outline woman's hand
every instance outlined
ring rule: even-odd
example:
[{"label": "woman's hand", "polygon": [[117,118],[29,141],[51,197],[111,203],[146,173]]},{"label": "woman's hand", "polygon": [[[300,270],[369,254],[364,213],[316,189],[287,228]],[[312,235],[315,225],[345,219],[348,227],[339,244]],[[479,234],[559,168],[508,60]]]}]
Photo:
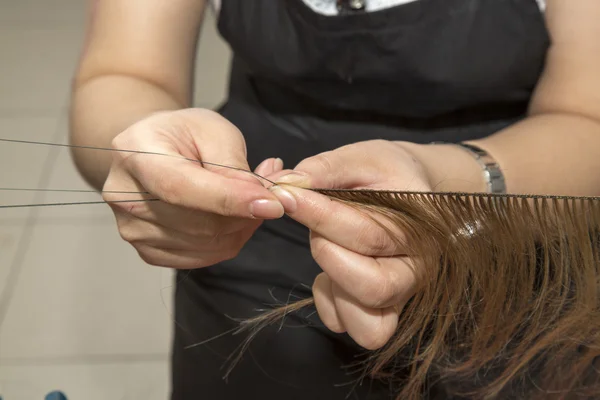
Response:
[{"label": "woman's hand", "polygon": [[[346,332],[362,347],[373,350],[384,346],[396,330],[400,310],[414,293],[416,281],[411,268],[411,261],[386,230],[373,221],[373,217],[314,192],[298,188],[356,189],[360,188],[429,191],[431,186],[421,164],[400,143],[379,140],[358,143],[347,146],[306,159],[299,164],[291,175],[284,175],[292,171],[284,171],[268,177],[284,184],[272,187],[272,191],[280,200],[289,216],[311,229],[310,243],[313,256],[324,272],[316,278],[313,288],[314,298],[319,315],[324,324],[334,332]],[[402,232],[380,216],[374,217],[401,239]]]},{"label": "woman's hand", "polygon": [[[104,186],[104,198],[114,211],[121,236],[134,246],[144,261],[153,265],[184,269],[204,267],[235,257],[263,220],[282,217],[284,210],[277,198],[249,173],[195,162],[183,158],[223,164],[247,170],[246,149],[242,134],[230,123],[218,114],[207,110],[190,109],[156,114],[134,125],[116,137],[113,142],[113,148],[164,154],[169,156],[115,152],[109,175]],[[257,174],[268,175],[283,168],[281,160],[267,159],[256,169]],[[116,191],[147,192],[146,198],[159,198],[160,202],[114,203],[143,197],[116,193]]]}]

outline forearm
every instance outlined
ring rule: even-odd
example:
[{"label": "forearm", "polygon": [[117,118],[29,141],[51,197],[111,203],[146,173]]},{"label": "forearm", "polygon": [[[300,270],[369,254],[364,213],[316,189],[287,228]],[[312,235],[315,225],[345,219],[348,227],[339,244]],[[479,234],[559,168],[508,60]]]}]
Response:
[{"label": "forearm", "polygon": [[521,193],[593,196],[600,196],[600,125],[600,121],[574,115],[547,114],[533,116],[510,128],[484,139],[472,142],[490,153],[498,161],[506,178],[507,190],[512,193]]},{"label": "forearm", "polygon": [[[508,193],[571,195],[600,195],[600,149],[600,122],[584,117],[564,114],[540,114],[528,118],[487,138],[468,142],[485,150],[496,159],[505,176]],[[446,191],[465,191],[469,192],[486,191],[481,168],[467,152],[453,146],[407,144],[408,148],[425,167],[435,190]]]},{"label": "forearm", "polygon": [[[159,87],[143,80],[125,76],[111,75],[98,77],[76,87],[73,93],[70,115],[70,140],[72,144],[80,146],[110,147],[112,139],[133,124],[155,112],[184,108],[165,91]],[[112,160],[112,152],[74,148],[72,153],[75,164],[85,180],[97,190],[101,190],[109,171]]]}]

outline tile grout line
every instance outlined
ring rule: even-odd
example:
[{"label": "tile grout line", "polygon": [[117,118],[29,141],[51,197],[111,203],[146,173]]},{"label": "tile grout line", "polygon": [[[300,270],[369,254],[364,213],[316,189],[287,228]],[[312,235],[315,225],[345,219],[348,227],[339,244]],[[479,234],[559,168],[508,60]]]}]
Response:
[{"label": "tile grout line", "polygon": [[[24,230],[20,236],[18,245],[9,268],[9,272],[5,282],[4,289],[0,294],[0,332],[2,331],[3,323],[5,319],[23,267],[23,263],[33,237],[35,223],[39,213],[39,209],[34,208],[29,211],[26,220]],[[38,188],[44,188],[48,185],[56,163],[60,149],[57,148],[50,149],[42,166],[43,170],[38,180]],[[60,138],[64,114],[68,108],[66,105],[60,111],[56,127],[52,138],[55,142]],[[43,202],[47,194],[44,192],[37,192],[33,200],[34,203]]]}]

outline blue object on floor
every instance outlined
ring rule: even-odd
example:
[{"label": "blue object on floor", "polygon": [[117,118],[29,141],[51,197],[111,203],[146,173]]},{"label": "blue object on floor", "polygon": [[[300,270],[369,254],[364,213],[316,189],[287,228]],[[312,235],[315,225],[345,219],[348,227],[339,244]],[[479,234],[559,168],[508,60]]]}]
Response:
[{"label": "blue object on floor", "polygon": [[67,400],[67,398],[62,392],[58,391],[53,391],[46,395],[45,399],[43,400]]}]

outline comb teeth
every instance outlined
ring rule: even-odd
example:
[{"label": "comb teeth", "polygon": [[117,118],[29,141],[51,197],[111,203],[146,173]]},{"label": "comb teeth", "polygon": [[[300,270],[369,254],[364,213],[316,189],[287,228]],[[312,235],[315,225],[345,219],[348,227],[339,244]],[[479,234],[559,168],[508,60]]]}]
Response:
[{"label": "comb teeth", "polygon": [[483,198],[505,198],[528,199],[571,200],[581,200],[600,201],[600,196],[577,196],[555,195],[520,194],[501,194],[472,192],[437,192],[433,191],[429,192],[415,191],[391,190],[359,189],[320,189],[317,188],[309,190],[334,197],[339,197],[345,194],[349,196],[361,194],[388,194],[403,195],[407,196],[412,195],[437,196],[448,197]]},{"label": "comb teeth", "polygon": [[[439,379],[449,391],[448,396],[464,398],[525,398],[536,400],[575,398],[600,398],[600,293],[600,197],[505,194],[326,189],[313,190],[369,214],[381,216],[398,227],[403,237],[390,236],[397,244],[399,257],[411,257],[418,290],[403,309],[395,334],[383,349],[367,354],[365,361],[357,361],[354,365],[361,374],[359,380],[367,376],[398,384],[400,399],[417,400],[431,378]],[[234,365],[261,329],[283,319],[287,314],[313,304],[307,299],[270,311],[243,324],[250,334],[234,358]]]}]

